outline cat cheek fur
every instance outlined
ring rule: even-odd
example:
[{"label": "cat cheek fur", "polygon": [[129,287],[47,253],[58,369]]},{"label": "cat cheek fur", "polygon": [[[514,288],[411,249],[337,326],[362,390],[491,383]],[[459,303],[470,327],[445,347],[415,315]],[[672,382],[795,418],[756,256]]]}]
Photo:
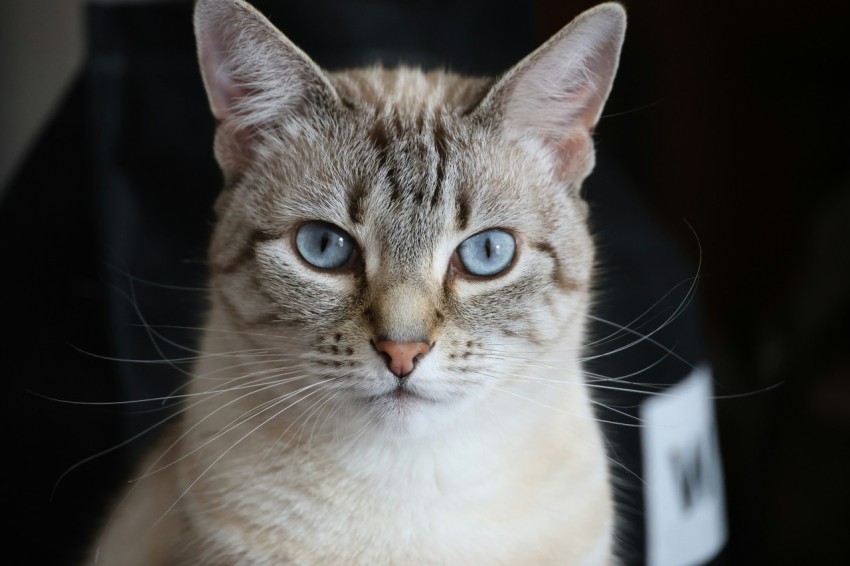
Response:
[{"label": "cat cheek fur", "polygon": [[[149,453],[130,492],[107,523],[94,551],[102,564],[615,564],[613,509],[605,449],[583,376],[581,354],[590,299],[593,249],[578,188],[593,168],[592,134],[614,79],[625,28],[624,9],[609,2],[586,12],[498,79],[467,78],[444,72],[375,68],[326,73],[243,0],[198,0],[194,13],[199,59],[212,113],[218,123],[214,150],[226,180],[210,249],[210,311],[182,415]],[[491,228],[514,234],[518,249],[508,270],[487,278],[463,277],[451,269],[452,256],[464,240]],[[293,235],[298,226],[315,221],[330,224],[349,235],[359,254],[352,264],[333,271],[314,267],[300,257]],[[418,348],[410,375],[395,376],[386,346]]]}]

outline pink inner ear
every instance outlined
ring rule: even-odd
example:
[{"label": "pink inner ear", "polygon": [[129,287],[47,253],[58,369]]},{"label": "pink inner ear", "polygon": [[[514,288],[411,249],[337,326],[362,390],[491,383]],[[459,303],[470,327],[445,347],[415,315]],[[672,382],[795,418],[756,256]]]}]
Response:
[{"label": "pink inner ear", "polygon": [[238,86],[232,81],[230,76],[222,72],[215,75],[215,84],[212,86],[210,94],[212,111],[215,117],[219,122],[224,121],[234,114],[239,100],[243,98],[247,95],[247,89]]},{"label": "pink inner ear", "polygon": [[201,63],[204,74],[207,78],[207,82],[211,111],[218,122],[222,122],[232,117],[236,111],[238,101],[248,94],[247,89],[236,84],[231,73],[227,68],[224,57],[218,45],[208,45],[202,51]]},{"label": "pink inner ear", "polygon": [[565,181],[580,179],[587,175],[594,161],[591,137],[588,133],[578,130],[573,130],[571,134],[558,140],[555,144],[555,149],[558,164],[556,170],[558,177]]},{"label": "pink inner ear", "polygon": [[226,62],[222,46],[216,43],[216,38],[208,38],[202,44],[200,63],[206,84],[211,111],[218,124],[215,146],[216,155],[226,175],[243,170],[249,165],[252,159],[252,147],[251,138],[254,130],[246,128],[236,115],[242,100],[251,93],[248,89],[237,84]]},{"label": "pink inner ear", "polygon": [[589,83],[581,86],[568,103],[572,109],[570,112],[573,124],[582,128],[588,133],[592,133],[597,124],[599,112],[604,102],[604,98],[600,94],[598,85]]}]

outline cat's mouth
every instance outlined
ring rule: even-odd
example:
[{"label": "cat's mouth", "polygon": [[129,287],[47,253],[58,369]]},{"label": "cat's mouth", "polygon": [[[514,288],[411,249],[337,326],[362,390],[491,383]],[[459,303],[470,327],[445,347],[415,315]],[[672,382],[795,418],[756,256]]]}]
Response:
[{"label": "cat's mouth", "polygon": [[402,400],[412,398],[417,399],[415,398],[424,399],[421,396],[411,391],[403,386],[399,386],[394,390],[387,394],[398,400]]},{"label": "cat's mouth", "polygon": [[384,393],[367,397],[367,403],[384,403],[388,402],[401,403],[423,402],[430,403],[436,403],[437,401],[429,397],[424,396],[412,390],[404,384],[400,384],[394,388]]}]

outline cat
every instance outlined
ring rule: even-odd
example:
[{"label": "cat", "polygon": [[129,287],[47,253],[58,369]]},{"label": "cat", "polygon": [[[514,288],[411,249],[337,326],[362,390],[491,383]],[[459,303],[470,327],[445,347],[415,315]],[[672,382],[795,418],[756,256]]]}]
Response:
[{"label": "cat", "polygon": [[423,564],[616,564],[615,519],[605,446],[582,374],[582,344],[593,284],[594,249],[579,188],[594,166],[593,133],[616,74],[627,19],[621,5],[609,2],[588,10],[498,79],[464,77],[447,72],[377,67],[330,73],[323,70],[244,0],[198,0],[193,14],[200,66],[217,130],[213,147],[226,184],[215,206],[217,220],[209,250],[209,311],[199,355],[179,419],[165,431],[142,464],[133,486],[114,508],[92,548],[89,563],[112,565]]}]

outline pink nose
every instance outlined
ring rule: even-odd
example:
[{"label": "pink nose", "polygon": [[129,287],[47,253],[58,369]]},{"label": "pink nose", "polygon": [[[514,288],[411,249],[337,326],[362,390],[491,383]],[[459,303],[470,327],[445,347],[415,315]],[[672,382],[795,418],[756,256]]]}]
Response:
[{"label": "pink nose", "polygon": [[400,378],[404,378],[412,372],[418,359],[429,352],[430,347],[427,343],[421,342],[412,342],[400,343],[387,340],[376,342],[374,347],[385,355],[388,368],[393,373]]}]

